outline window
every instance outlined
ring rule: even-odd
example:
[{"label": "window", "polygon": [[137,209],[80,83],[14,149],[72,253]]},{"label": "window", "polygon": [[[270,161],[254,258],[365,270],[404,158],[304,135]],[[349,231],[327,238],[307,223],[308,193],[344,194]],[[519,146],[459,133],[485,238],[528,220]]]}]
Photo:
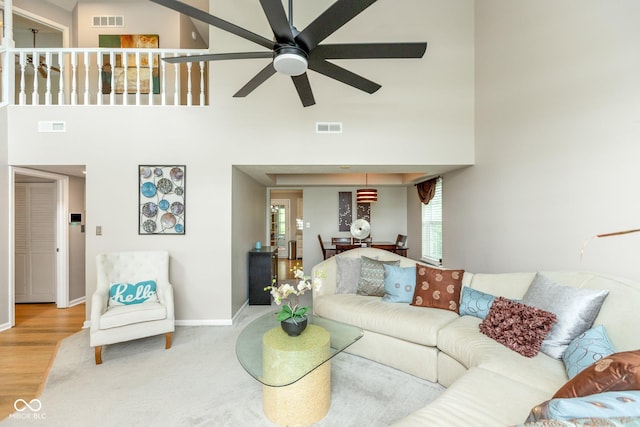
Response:
[{"label": "window", "polygon": [[437,180],[435,194],[432,200],[427,204],[422,204],[422,259],[427,262],[432,264],[441,265],[442,261],[442,179]]}]

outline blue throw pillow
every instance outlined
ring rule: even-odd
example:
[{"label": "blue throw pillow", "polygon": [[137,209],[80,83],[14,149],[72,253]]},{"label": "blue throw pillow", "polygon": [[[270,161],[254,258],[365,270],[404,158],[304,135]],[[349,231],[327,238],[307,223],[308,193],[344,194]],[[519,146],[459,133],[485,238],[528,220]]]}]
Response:
[{"label": "blue throw pillow", "polygon": [[416,267],[407,267],[392,266],[384,264],[384,289],[385,293],[381,301],[390,302],[400,302],[409,303],[412,301],[414,294],[416,279]]},{"label": "blue throw pillow", "polygon": [[567,420],[577,418],[589,418],[640,417],[640,390],[627,390],[623,391],[609,391],[576,398],[560,398],[552,399],[534,407],[531,412],[527,421],[532,422],[544,419],[552,419]]},{"label": "blue throw pillow", "polygon": [[148,302],[158,302],[156,283],[154,280],[146,280],[135,284],[127,283],[115,283],[110,286],[109,293],[109,306],[130,305]]},{"label": "blue throw pillow", "polygon": [[580,372],[602,358],[615,353],[615,350],[606,333],[604,326],[600,325],[590,329],[576,337],[569,345],[562,356],[565,366],[567,374],[570,379],[574,377]]},{"label": "blue throw pillow", "polygon": [[494,296],[465,286],[462,289],[459,315],[468,315],[477,317],[483,319],[487,316],[492,305],[496,297]]}]

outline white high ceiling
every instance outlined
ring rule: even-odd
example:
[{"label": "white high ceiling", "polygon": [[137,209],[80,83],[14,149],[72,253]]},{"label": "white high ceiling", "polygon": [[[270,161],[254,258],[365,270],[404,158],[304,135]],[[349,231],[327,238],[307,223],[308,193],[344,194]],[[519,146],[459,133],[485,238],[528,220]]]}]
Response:
[{"label": "white high ceiling", "polygon": [[[321,186],[333,185],[338,186],[354,186],[363,185],[366,179],[369,184],[381,186],[409,186],[434,176],[463,167],[459,165],[293,165],[237,165],[236,167],[256,180],[267,186],[274,187]],[[67,175],[83,177],[84,166],[41,166],[34,166],[30,168]],[[71,12],[78,3],[92,3],[96,0],[43,0]],[[33,23],[18,18],[14,22],[16,28],[21,25],[33,28]],[[202,8],[206,1],[200,0],[181,0],[194,6]],[[107,0],[111,3],[124,2],[149,2],[149,0]]]}]

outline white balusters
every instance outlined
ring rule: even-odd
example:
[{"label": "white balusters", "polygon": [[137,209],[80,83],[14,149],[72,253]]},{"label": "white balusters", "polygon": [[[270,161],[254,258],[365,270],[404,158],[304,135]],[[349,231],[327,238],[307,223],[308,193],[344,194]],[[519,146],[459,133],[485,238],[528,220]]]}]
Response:
[{"label": "white balusters", "polygon": [[205,65],[204,61],[200,61],[199,63],[200,69],[200,101],[199,105],[202,106],[206,105],[205,104],[205,94],[204,87],[205,89],[204,75]]},{"label": "white balusters", "polygon": [[[2,88],[7,100],[23,105],[134,105],[138,106],[169,105],[205,105],[207,100],[205,61],[169,64],[161,59],[166,56],[177,56],[201,54],[203,50],[176,50],[172,52],[156,49],[57,48],[22,49],[7,49],[5,54],[17,59],[15,89]],[[193,67],[199,67],[198,73]],[[199,87],[198,93],[193,92]]]},{"label": "white balusters", "polygon": [[25,79],[26,79],[25,71],[26,67],[26,56],[25,52],[20,52],[20,57],[19,61],[20,69],[20,86],[19,101],[19,105],[25,105],[26,103]]},{"label": "white balusters", "polygon": [[77,72],[77,53],[72,51],[71,56],[71,66],[72,70],[71,83],[71,105],[77,105],[77,82],[76,78]]},{"label": "white balusters", "polygon": [[114,59],[115,61],[115,56],[113,51],[112,50],[109,54],[110,79],[110,91],[109,93],[110,105],[115,105],[115,64]]},{"label": "white balusters", "polygon": [[64,96],[64,79],[65,81],[64,74],[65,69],[64,66],[64,56],[62,51],[58,51],[58,62],[59,74],[58,78],[59,82],[58,99],[58,105],[64,105],[65,101]]},{"label": "white balusters", "polygon": [[33,105],[39,105],[39,84],[38,73],[40,72],[39,65],[39,58],[37,52],[34,50],[31,57],[31,63],[34,69],[33,80],[32,104]]},{"label": "white balusters", "polygon": [[90,65],[89,52],[85,50],[83,59],[84,61],[85,74],[84,85],[84,105],[90,105],[90,84],[89,86],[90,78],[89,80]]},{"label": "white balusters", "polygon": [[[180,72],[178,63],[174,63],[173,65],[174,69],[174,105],[180,105],[179,91],[180,87],[179,80],[179,76]],[[173,57],[178,56],[178,54],[174,52]]]},{"label": "white balusters", "polygon": [[149,70],[150,88],[148,103],[149,105],[153,105],[154,85],[154,75],[153,75],[155,63],[154,62],[153,54],[149,51],[147,54],[147,62]]}]

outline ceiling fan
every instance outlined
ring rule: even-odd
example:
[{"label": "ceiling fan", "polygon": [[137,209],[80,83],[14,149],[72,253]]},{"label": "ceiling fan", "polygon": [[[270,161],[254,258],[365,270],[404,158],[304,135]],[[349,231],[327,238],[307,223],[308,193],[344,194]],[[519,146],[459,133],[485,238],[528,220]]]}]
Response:
[{"label": "ceiling fan", "polygon": [[[43,78],[47,79],[47,71],[49,67],[47,65],[44,56],[40,55],[38,59],[39,59],[37,66],[34,65],[33,56],[34,55],[28,54],[26,58],[26,65],[30,65],[34,67]],[[33,48],[36,48],[36,35],[39,29],[29,28],[33,35]],[[49,68],[53,71],[60,72],[59,68],[53,66]],[[16,56],[16,62],[18,59]]]},{"label": "ceiling fan", "polygon": [[164,6],[255,43],[268,49],[270,51],[209,54],[168,58],[162,58],[171,63],[241,59],[272,58],[271,62],[260,71],[244,86],[233,97],[245,97],[277,72],[291,77],[303,106],[307,107],[316,104],[306,71],[312,70],[370,94],[379,90],[380,85],[327,60],[336,59],[420,58],[425,54],[427,42],[322,44],[320,43],[375,2],[377,0],[338,0],[300,32],[294,26],[292,20],[292,0],[288,2],[289,9],[288,18],[281,0],[259,0],[274,35],[273,40],[264,37],[177,0],[150,0]]}]

